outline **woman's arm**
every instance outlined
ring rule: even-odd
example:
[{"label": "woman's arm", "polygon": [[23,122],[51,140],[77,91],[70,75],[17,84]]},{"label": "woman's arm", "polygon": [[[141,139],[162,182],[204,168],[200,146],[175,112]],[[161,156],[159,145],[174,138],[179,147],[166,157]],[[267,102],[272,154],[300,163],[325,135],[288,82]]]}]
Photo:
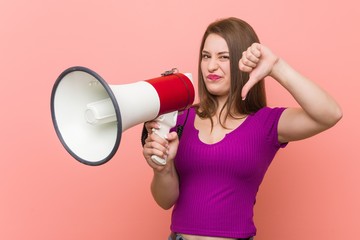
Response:
[{"label": "woman's arm", "polygon": [[280,83],[294,98],[300,106],[299,108],[289,108],[285,110],[280,119],[278,128],[279,138],[279,142],[286,142],[298,140],[310,137],[331,127],[337,123],[342,117],[342,112],[340,107],[332,97],[316,84],[300,74],[289,65],[282,59],[273,54],[269,49],[262,45],[255,43],[244,53],[242,58],[239,63],[240,70],[250,72],[250,79],[243,89],[243,97],[245,97],[250,88],[260,80],[267,76],[270,76]]},{"label": "woman's arm", "polygon": [[279,141],[284,142],[299,140],[310,137],[331,127],[337,123],[342,117],[342,112],[340,107],[332,97],[316,84],[303,76],[289,66],[286,62],[281,59],[280,58],[274,66],[270,75],[280,83],[294,98],[297,101],[301,108],[290,108],[285,111],[284,112],[280,119],[278,127]]},{"label": "woman's arm", "polygon": [[168,166],[161,171],[154,170],[154,174],[153,179],[151,185],[151,190],[153,197],[159,206],[165,209],[170,209],[176,202],[179,195],[179,189],[178,176],[172,160],[172,162],[167,164]]},{"label": "woman's arm", "polygon": [[[143,154],[150,167],[152,167],[154,173],[151,185],[151,191],[154,199],[160,207],[166,209],[170,209],[175,203],[178,197],[179,193],[179,186],[178,177],[173,160],[176,154],[177,149],[178,145],[178,138],[176,132],[169,133],[167,136],[167,140],[163,139],[156,134],[152,133],[151,129],[158,127],[157,122],[146,122],[146,127],[150,133],[147,138],[143,150]],[[154,162],[151,158],[152,155],[156,155],[167,160],[166,165],[159,165]]]}]

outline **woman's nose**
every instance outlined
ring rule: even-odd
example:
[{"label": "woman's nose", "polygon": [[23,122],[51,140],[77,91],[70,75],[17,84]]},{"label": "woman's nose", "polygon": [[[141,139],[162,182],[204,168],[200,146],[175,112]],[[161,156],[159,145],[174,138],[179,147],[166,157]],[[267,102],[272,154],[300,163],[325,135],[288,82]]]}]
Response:
[{"label": "woman's nose", "polygon": [[219,66],[217,60],[213,58],[208,62],[208,70],[211,72],[217,70]]}]

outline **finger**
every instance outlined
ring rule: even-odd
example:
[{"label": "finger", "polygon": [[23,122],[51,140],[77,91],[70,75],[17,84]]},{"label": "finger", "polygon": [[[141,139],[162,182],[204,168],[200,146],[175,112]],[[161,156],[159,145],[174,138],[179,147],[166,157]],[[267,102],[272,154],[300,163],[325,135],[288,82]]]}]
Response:
[{"label": "finger", "polygon": [[175,132],[171,132],[167,134],[166,137],[167,140],[170,141],[178,140],[178,134]]},{"label": "finger", "polygon": [[157,134],[152,134],[148,136],[149,140],[149,141],[154,142],[156,142],[164,146],[168,145],[168,140],[162,137],[161,137]]},{"label": "finger", "polygon": [[[259,62],[260,58],[260,53],[255,46],[249,46],[247,50],[242,53],[242,58],[245,60],[245,59],[250,62],[255,63],[255,64]],[[243,62],[245,63],[247,62]]]},{"label": "finger", "polygon": [[251,67],[251,70],[256,67],[257,63],[258,62],[256,62],[249,60],[249,58],[245,56],[243,56],[240,60],[239,62],[245,67],[247,68],[245,69],[250,69]]},{"label": "finger", "polygon": [[166,160],[168,156],[169,155],[160,151],[156,151],[156,149],[153,154],[149,155],[151,160],[152,160],[151,156],[156,156],[162,159],[165,159]]},{"label": "finger", "polygon": [[160,129],[160,125],[155,121],[148,121],[150,122],[146,122],[145,125],[146,128],[149,134],[151,134],[153,131],[153,129]]},{"label": "finger", "polygon": [[259,59],[260,59],[261,55],[261,45],[258,43],[253,43],[250,48],[249,50],[250,50],[249,52],[255,57]]},{"label": "finger", "polygon": [[239,68],[241,71],[249,73],[250,72],[253,70],[253,67],[248,66],[243,63],[242,59],[240,59],[239,64]]},{"label": "finger", "polygon": [[159,171],[164,170],[162,169],[166,166],[164,165],[160,165],[154,162],[151,157],[154,154],[148,154],[150,155],[146,155],[145,159],[150,167],[157,171]]},{"label": "finger", "polygon": [[146,143],[144,147],[151,150],[156,151],[158,151],[166,153],[168,150],[168,144],[163,144],[153,141],[148,141],[150,142]]},{"label": "finger", "polygon": [[144,156],[147,161],[150,162],[152,161],[152,156],[158,156],[158,157],[163,159],[167,159],[168,155],[168,153],[166,152],[164,152],[154,148],[148,148],[144,150]]}]

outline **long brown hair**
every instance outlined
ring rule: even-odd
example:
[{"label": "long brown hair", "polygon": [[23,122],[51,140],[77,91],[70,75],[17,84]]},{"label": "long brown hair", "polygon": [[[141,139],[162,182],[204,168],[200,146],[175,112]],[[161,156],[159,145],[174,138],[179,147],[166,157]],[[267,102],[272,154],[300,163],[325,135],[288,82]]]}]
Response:
[{"label": "long brown hair", "polygon": [[[259,42],[259,38],[251,26],[246,22],[240,19],[232,17],[216,21],[209,25],[204,34],[201,43],[198,68],[198,80],[199,78],[198,89],[200,102],[197,106],[197,114],[202,118],[210,118],[212,124],[213,126],[212,117],[215,115],[218,104],[215,96],[207,91],[201,69],[202,53],[205,41],[210,34],[216,34],[224,38],[228,46],[229,50],[230,63],[231,85],[227,101],[223,108],[221,109],[220,116],[225,109],[226,117],[230,116],[235,118],[234,114],[247,115],[257,111],[266,105],[266,97],[264,80],[262,80],[253,87],[250,90],[245,100],[242,100],[241,95],[241,90],[249,78],[249,74],[239,70],[239,61],[242,56],[242,52],[244,51],[255,42]],[[219,121],[224,128],[224,125],[219,115]]]}]

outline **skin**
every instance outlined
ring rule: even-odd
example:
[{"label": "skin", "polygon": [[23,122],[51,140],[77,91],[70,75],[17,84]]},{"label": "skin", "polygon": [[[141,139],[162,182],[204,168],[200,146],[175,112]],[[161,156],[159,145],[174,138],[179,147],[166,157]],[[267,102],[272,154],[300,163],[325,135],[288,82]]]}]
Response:
[{"label": "skin", "polygon": [[[247,50],[242,53],[242,57],[239,62],[239,70],[250,73],[249,80],[242,90],[241,95],[244,100],[248,92],[257,82],[266,77],[270,77],[281,85],[292,95],[299,105],[299,108],[287,108],[280,118],[278,126],[278,142],[287,142],[305,139],[321,132],[335,125],[342,117],[342,112],[340,107],[333,98],[317,85],[296,71],[282,59],[276,55],[267,47],[258,43],[254,43]],[[212,132],[210,119],[202,119],[196,116],[194,125],[199,131],[200,140],[209,144],[215,143],[224,138],[226,134],[240,125],[246,117],[235,113],[238,118],[231,118],[225,119],[226,129],[221,126],[218,121],[219,111],[225,102],[230,88],[230,67],[228,46],[223,38],[215,34],[210,34],[206,40],[202,54],[201,67],[207,89],[214,95],[216,95],[219,103],[217,114],[213,118],[214,124]],[[170,209],[175,203],[179,195],[179,179],[173,162],[179,142],[178,135],[174,132],[168,134],[166,140],[152,133],[151,129],[160,127],[154,120],[145,124],[149,134],[143,152],[145,159],[154,172],[151,189],[154,198],[158,205],[165,209]],[[223,238],[188,235],[182,235],[189,240],[225,240],[230,238]],[[154,154],[167,159],[167,164],[163,166],[156,165],[149,157]]]}]

